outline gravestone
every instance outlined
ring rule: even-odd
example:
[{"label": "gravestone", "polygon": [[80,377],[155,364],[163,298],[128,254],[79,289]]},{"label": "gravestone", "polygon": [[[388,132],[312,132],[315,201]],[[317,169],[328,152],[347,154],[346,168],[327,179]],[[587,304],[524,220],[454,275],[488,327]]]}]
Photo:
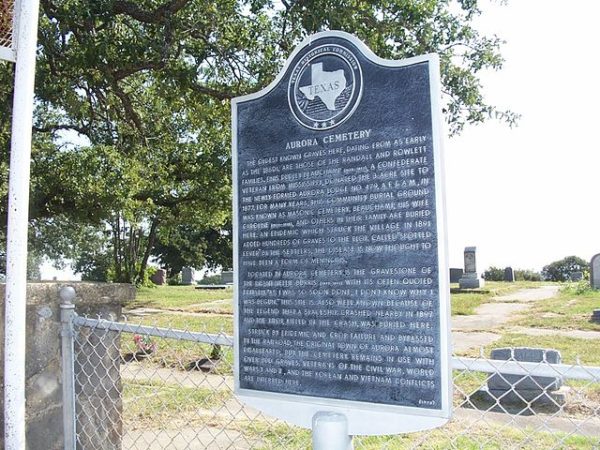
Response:
[{"label": "gravestone", "polygon": [[450,277],[450,283],[458,283],[464,272],[462,268],[451,268],[449,269]]},{"label": "gravestone", "polygon": [[600,254],[596,254],[596,255],[592,257],[590,264],[591,273],[590,274],[590,281],[592,288],[596,289],[600,289]]},{"label": "gravestone", "polygon": [[[508,373],[503,373],[500,366],[500,372],[494,374],[488,378],[487,387],[476,392],[471,398],[475,405],[485,408],[495,404],[497,410],[530,414],[538,410],[551,411],[558,411],[567,399],[565,393],[562,389],[562,379],[558,377],[519,375]],[[560,352],[553,349],[531,348],[500,348],[491,350],[491,360],[531,362],[535,363],[544,362],[551,364],[561,364]]]},{"label": "gravestone", "polygon": [[514,282],[515,280],[515,276],[512,267],[506,267],[504,271],[504,281],[507,282]]},{"label": "gravestone", "polygon": [[182,276],[181,283],[183,285],[190,285],[194,283],[195,277],[195,272],[193,268],[189,267],[183,267],[181,272]]},{"label": "gravestone", "polygon": [[221,282],[224,284],[233,284],[233,271],[223,271],[221,274]]},{"label": "gravestone", "polygon": [[466,247],[464,251],[464,265],[465,267],[463,276],[459,280],[459,285],[460,289],[475,289],[480,288],[484,286],[484,280],[479,277],[477,273],[476,264],[476,247]]},{"label": "gravestone", "polygon": [[312,417],[323,411],[346,415],[349,434],[385,434],[419,430],[444,424],[450,416],[453,404],[450,394],[448,269],[445,263],[445,234],[442,196],[438,61],[430,55],[403,61],[386,61],[375,56],[362,42],[344,32],[325,32],[312,36],[296,49],[275,81],[261,92],[233,100],[234,246],[236,349],[235,393],[244,403],[297,425],[310,427]]},{"label": "gravestone", "polygon": [[164,285],[166,282],[166,270],[162,269],[158,269],[151,277],[151,280],[154,284],[159,285]]},{"label": "gravestone", "polygon": [[579,271],[575,271],[570,274],[570,279],[572,282],[576,282],[584,280],[583,279],[583,272]]}]

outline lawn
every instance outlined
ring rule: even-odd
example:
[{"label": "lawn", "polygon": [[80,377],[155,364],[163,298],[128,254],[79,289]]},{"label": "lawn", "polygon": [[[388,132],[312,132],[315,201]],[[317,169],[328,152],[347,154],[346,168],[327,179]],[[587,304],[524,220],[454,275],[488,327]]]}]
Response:
[{"label": "lawn", "polygon": [[179,421],[186,421],[190,422],[198,418],[198,412],[222,405],[233,395],[229,390],[217,390],[198,387],[185,387],[175,384],[171,384],[159,381],[145,380],[128,380],[123,383],[124,421],[129,430],[133,430],[141,428],[146,429],[154,427],[166,426],[172,422],[174,417]]},{"label": "lawn", "polygon": [[155,287],[142,287],[138,289],[136,299],[132,302],[125,305],[127,309],[142,308],[140,307],[192,312],[233,313],[232,305],[233,289],[231,288],[213,290],[195,289],[195,286],[157,286]]},{"label": "lawn", "polygon": [[600,308],[600,291],[596,290],[583,289],[581,285],[565,285],[561,290],[557,297],[536,302],[528,312],[516,318],[511,324],[525,327],[567,330],[577,330],[600,331],[600,324],[591,322],[590,318],[594,309]]},{"label": "lawn", "polygon": [[[222,290],[199,290],[192,286],[159,286],[152,288],[145,287],[138,289],[136,301],[126,304],[128,310],[142,307],[174,311],[201,313],[232,314],[233,310],[232,300],[233,294],[233,288]],[[453,285],[451,291],[451,303],[452,315],[468,315],[473,314],[478,306],[489,301],[495,296],[507,294],[516,290],[531,287],[539,287],[541,283],[527,282],[506,283],[502,282],[487,282],[484,288],[476,290],[460,290],[457,285]]]},{"label": "lawn", "polygon": [[[498,450],[508,448],[515,449],[536,450],[548,448],[556,448],[578,450],[591,450],[597,448],[597,438],[557,432],[550,432],[538,431],[531,428],[525,429],[511,428],[504,426],[489,424],[483,424],[472,425],[466,430],[461,422],[452,422],[444,427],[426,432],[380,436],[355,436],[353,440],[354,447],[358,450],[406,450],[416,448],[438,449],[485,450]],[[250,424],[246,429],[246,433],[251,434],[265,443],[259,449],[306,449],[311,447],[311,438],[310,431],[288,426],[284,424],[270,425],[259,422]]]},{"label": "lawn", "polygon": [[[569,337],[548,335],[544,336],[532,336],[524,334],[512,333],[506,333],[497,341],[484,347],[484,355],[489,357],[490,352],[492,348],[515,347],[530,347],[554,349],[561,351],[562,362],[566,364],[578,364],[596,366],[600,366],[600,353],[596,349],[597,344],[593,341]],[[466,353],[462,356],[481,357],[479,349],[474,349]]]},{"label": "lawn", "polygon": [[451,315],[471,315],[475,313],[475,309],[482,304],[490,301],[494,296],[505,295],[520,289],[540,287],[543,283],[522,281],[513,283],[501,282],[487,282],[483,288],[474,290],[463,290],[459,289],[458,284],[451,284]]}]

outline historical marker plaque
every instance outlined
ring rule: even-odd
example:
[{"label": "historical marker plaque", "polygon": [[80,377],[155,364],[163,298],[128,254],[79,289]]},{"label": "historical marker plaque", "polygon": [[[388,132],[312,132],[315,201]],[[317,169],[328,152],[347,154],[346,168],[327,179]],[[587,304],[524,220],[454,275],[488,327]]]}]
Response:
[{"label": "historical marker plaque", "polygon": [[[434,54],[403,61],[387,61],[376,57],[359,40],[342,32],[326,32],[314,36],[296,49],[277,80],[263,92],[233,100],[233,115],[236,371],[236,392],[246,401],[273,414],[306,425],[311,418],[299,418],[300,411],[341,410],[350,417],[351,434],[406,431],[439,425],[449,417],[451,409],[449,363],[448,294],[440,135],[438,62]],[[363,412],[420,419],[370,427],[358,423]]]}]

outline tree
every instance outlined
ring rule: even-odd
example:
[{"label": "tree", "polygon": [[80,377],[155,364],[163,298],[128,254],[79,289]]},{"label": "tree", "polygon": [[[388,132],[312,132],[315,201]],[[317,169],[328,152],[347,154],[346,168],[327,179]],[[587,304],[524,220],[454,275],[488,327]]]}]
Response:
[{"label": "tree", "polygon": [[562,282],[570,280],[572,272],[583,272],[585,278],[589,277],[589,265],[585,260],[576,256],[569,256],[545,266],[542,270],[543,277],[548,280]]},{"label": "tree", "polygon": [[[185,250],[187,255],[202,248],[209,263],[229,261],[218,244],[231,239],[223,231],[231,219],[230,203],[229,98],[263,88],[272,80],[296,44],[309,34],[331,28],[355,33],[383,58],[401,58],[429,52],[440,53],[445,99],[444,111],[452,133],[458,133],[466,123],[476,123],[495,116],[513,124],[516,116],[485,103],[477,73],[486,68],[500,69],[499,38],[481,36],[471,24],[479,12],[476,0],[426,2],[413,0],[327,0],[320,2],[304,0],[274,2],[270,0],[104,0],[41,0],[41,4],[31,198],[32,246],[56,258],[111,254],[114,281],[140,282],[152,253],[167,258],[157,243]],[[12,66],[0,65],[0,147],[8,150]],[[183,224],[199,232],[196,243],[181,241],[178,229]],[[6,199],[6,178],[1,178],[0,194]],[[4,151],[0,163],[5,170],[8,151]],[[189,255],[188,266],[198,257]],[[6,201],[0,215],[6,216]]]}]

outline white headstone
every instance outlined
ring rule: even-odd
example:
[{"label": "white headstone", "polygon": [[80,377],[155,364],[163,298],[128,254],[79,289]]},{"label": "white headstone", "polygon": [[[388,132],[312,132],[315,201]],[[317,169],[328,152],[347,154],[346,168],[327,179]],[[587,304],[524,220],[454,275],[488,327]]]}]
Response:
[{"label": "white headstone", "polygon": [[591,270],[591,274],[590,279],[592,288],[596,289],[600,289],[600,254],[596,254],[596,255],[592,257],[590,265]]},{"label": "white headstone", "polygon": [[189,267],[183,267],[182,270],[182,281],[181,281],[183,285],[190,285],[194,283],[195,273],[193,268]]}]

